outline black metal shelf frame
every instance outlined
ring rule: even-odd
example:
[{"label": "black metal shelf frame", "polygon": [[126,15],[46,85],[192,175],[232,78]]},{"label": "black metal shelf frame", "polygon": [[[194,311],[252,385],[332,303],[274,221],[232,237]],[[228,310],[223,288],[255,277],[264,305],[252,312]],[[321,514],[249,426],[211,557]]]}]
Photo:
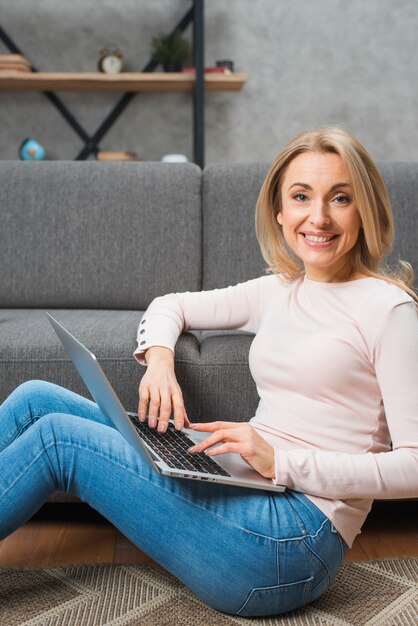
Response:
[{"label": "black metal shelf frame", "polygon": [[[173,36],[176,30],[183,32],[193,21],[193,51],[195,71],[195,80],[193,94],[193,161],[203,169],[204,165],[204,0],[193,0],[192,6],[171,32],[169,36]],[[93,134],[89,135],[79,123],[63,101],[53,92],[43,92],[73,129],[85,144],[74,160],[86,160],[92,153],[96,155],[100,149],[99,143],[117,120],[134,97],[139,95],[138,92],[128,92],[123,95]],[[0,38],[11,53],[23,54],[6,32],[0,25]],[[151,57],[141,71],[146,73],[154,71],[158,65]],[[35,72],[40,71],[32,65],[31,69]]]}]

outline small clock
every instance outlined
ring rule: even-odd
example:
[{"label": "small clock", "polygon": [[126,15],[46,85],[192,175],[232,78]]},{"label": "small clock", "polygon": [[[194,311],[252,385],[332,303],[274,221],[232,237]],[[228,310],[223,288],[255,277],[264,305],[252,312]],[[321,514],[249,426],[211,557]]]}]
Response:
[{"label": "small clock", "polygon": [[100,51],[100,57],[98,63],[98,67],[99,71],[104,73],[111,74],[115,74],[121,72],[123,64],[123,56],[120,50],[116,47],[112,45],[108,45]]}]

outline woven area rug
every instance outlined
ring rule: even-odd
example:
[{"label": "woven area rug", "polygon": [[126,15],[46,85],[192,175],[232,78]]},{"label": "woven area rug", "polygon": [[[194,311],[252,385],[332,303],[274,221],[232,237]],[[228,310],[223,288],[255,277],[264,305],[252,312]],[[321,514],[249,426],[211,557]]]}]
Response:
[{"label": "woven area rug", "polygon": [[334,583],[320,599],[303,609],[281,616],[255,619],[234,617],[220,613],[207,606],[173,577],[160,568],[149,565],[83,565],[47,568],[0,568],[0,626],[220,626],[238,625],[281,626],[416,626],[418,622],[418,558],[404,558],[354,562],[344,562]]}]

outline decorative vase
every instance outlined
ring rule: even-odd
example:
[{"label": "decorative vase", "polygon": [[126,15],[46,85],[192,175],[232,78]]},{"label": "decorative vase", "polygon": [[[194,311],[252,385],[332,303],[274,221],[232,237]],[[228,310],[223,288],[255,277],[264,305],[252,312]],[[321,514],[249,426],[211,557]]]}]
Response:
[{"label": "decorative vase", "polygon": [[180,63],[176,63],[170,62],[172,63],[167,63],[163,64],[164,71],[167,72],[181,72],[182,70],[182,64]]}]

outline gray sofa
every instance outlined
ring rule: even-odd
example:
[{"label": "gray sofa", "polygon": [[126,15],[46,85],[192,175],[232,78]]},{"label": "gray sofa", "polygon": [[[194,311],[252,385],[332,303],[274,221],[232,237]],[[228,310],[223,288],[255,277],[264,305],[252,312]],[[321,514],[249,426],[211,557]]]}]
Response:
[{"label": "gray sofa", "polygon": [[[171,292],[205,290],[223,287],[263,275],[265,266],[254,233],[254,209],[259,189],[268,169],[268,164],[210,165],[203,172],[193,164],[73,162],[25,162],[3,161],[0,165],[0,247],[1,263],[0,318],[0,402],[21,382],[30,379],[46,379],[88,396],[87,390],[63,350],[44,314],[47,309],[95,353],[126,408],[136,411],[138,384],[144,369],[133,360],[132,353],[136,345],[136,330],[144,311],[154,297]],[[234,331],[201,331],[185,332],[177,342],[175,360],[176,374],[182,389],[188,414],[194,420],[247,420],[254,414],[258,401],[257,391],[248,368],[248,355],[252,334]],[[396,231],[395,248],[388,260],[405,259],[418,269],[418,163],[386,163],[379,164],[393,202]]]}]

